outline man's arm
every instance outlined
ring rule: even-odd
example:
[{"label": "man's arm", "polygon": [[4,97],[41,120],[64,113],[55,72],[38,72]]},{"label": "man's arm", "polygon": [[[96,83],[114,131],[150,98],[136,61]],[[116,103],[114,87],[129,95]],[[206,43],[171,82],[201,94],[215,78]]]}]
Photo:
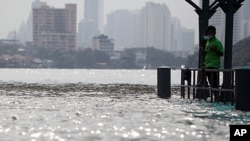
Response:
[{"label": "man's arm", "polygon": [[223,56],[224,55],[223,51],[219,50],[216,46],[210,46],[210,50],[213,51],[220,56]]}]

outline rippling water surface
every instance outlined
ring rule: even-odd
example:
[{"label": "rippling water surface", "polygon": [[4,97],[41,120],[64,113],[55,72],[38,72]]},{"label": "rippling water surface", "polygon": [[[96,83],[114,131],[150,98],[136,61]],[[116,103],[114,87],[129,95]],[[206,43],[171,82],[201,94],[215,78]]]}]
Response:
[{"label": "rippling water surface", "polygon": [[[175,141],[229,141],[229,124],[250,124],[250,113],[246,112],[236,111],[230,104],[212,103],[199,100],[180,99],[180,91],[177,87],[172,89],[172,95],[171,99],[161,99],[156,96],[156,70],[62,70],[2,69],[0,78],[1,82],[0,89],[0,140],[9,141],[25,141],[29,140],[40,141],[56,140],[65,141],[164,141],[168,140]],[[179,71],[172,71],[172,85],[179,84]]]}]

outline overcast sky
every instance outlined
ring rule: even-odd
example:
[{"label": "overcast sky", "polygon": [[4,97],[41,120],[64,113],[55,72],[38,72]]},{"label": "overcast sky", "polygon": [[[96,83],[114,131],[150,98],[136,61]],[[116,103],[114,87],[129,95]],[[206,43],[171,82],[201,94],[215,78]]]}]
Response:
[{"label": "overcast sky", "polygon": [[[110,13],[111,11],[119,9],[126,9],[133,10],[140,9],[145,6],[145,2],[151,1],[157,3],[165,3],[169,7],[172,17],[177,17],[181,22],[182,26],[187,28],[196,30],[195,36],[196,40],[195,42],[197,43],[198,29],[198,15],[194,12],[194,8],[190,5],[184,0],[104,0],[104,19],[106,19],[106,15]],[[8,33],[11,31],[17,30],[22,22],[26,22],[31,11],[31,3],[36,0],[0,0],[0,35],[0,39],[6,38]],[[84,0],[39,0],[42,1],[47,2],[48,5],[57,8],[64,8],[65,3],[77,3],[77,17],[78,23],[83,17],[83,8]],[[198,0],[193,0],[193,2],[198,3]]]}]

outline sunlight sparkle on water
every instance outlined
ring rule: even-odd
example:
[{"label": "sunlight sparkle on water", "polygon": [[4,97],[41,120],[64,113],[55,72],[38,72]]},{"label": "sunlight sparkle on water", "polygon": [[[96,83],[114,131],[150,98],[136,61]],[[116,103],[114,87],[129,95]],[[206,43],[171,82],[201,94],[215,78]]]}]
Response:
[{"label": "sunlight sparkle on water", "polygon": [[[171,99],[161,99],[156,96],[156,71],[152,70],[137,71],[109,70],[73,70],[80,73],[72,77],[72,70],[63,70],[62,75],[58,75],[62,70],[47,70],[35,70],[41,73],[38,78],[29,77],[33,70],[28,74],[22,75],[24,70],[19,70],[15,77],[7,78],[11,84],[2,79],[0,100],[0,106],[1,110],[0,117],[0,139],[5,140],[14,137],[13,141],[26,140],[61,140],[113,140],[120,141],[139,140],[143,139],[148,140],[162,141],[169,140],[173,141],[186,140],[198,141],[202,139],[214,141],[228,141],[229,136],[228,129],[232,123],[245,124],[250,122],[250,114],[234,111],[230,105],[211,104],[210,102],[197,101],[192,99],[181,99],[178,88]],[[26,81],[30,83],[16,83],[11,80],[15,80]],[[46,77],[41,79],[41,74]],[[8,73],[13,70],[7,69]],[[176,78],[180,76],[177,72]],[[139,85],[142,83],[148,85]],[[90,72],[91,76],[88,76]],[[123,78],[126,78],[124,82]],[[122,79],[122,81],[117,80]]]}]

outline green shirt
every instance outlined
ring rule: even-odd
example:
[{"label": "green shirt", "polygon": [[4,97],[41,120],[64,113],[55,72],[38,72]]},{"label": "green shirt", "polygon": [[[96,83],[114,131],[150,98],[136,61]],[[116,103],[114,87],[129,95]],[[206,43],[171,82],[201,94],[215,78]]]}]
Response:
[{"label": "green shirt", "polygon": [[205,59],[205,66],[206,68],[211,67],[219,69],[220,67],[220,58],[221,56],[217,53],[216,52],[216,51],[210,49],[210,45],[211,46],[215,47],[216,50],[223,53],[223,47],[221,41],[219,40],[215,37],[214,37],[210,39],[209,39],[206,44],[205,51],[206,52]]}]

